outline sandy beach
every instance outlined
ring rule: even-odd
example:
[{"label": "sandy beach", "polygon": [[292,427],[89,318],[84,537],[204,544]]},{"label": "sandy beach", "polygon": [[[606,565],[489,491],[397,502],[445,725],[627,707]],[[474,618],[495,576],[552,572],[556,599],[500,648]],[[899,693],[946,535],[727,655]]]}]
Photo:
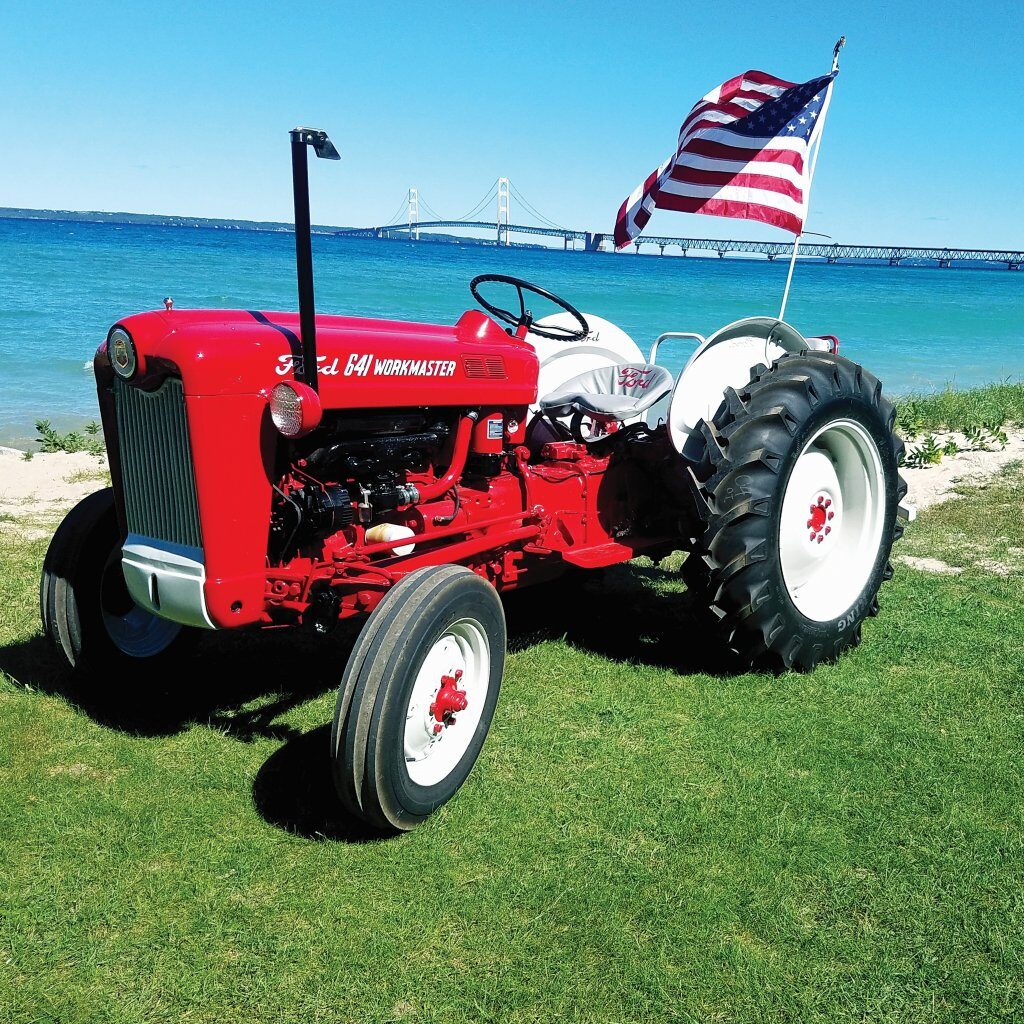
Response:
[{"label": "sandy beach", "polygon": [[91,493],[108,484],[107,458],[86,453],[39,453],[27,461],[22,450],[0,447],[0,530],[12,528],[31,537],[52,533],[57,520],[77,502]]}]

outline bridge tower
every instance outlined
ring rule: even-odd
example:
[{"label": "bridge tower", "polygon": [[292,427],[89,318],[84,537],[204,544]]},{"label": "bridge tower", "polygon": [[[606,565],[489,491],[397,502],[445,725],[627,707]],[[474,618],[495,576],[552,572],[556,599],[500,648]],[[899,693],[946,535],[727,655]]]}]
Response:
[{"label": "bridge tower", "polygon": [[[509,232],[509,179],[501,176],[498,181],[497,194],[497,245],[510,245]],[[504,242],[501,240],[504,226]]]},{"label": "bridge tower", "polygon": [[409,236],[410,240],[414,237],[416,241],[420,241],[419,223],[418,189],[413,187],[408,190],[408,216]]}]

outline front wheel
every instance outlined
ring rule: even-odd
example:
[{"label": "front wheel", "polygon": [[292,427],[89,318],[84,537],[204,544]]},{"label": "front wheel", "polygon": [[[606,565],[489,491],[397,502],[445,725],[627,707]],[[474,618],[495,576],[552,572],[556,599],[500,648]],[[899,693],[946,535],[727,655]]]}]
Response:
[{"label": "front wheel", "polygon": [[494,587],[468,569],[457,565],[429,566],[409,574],[392,588],[370,616],[351,655],[341,683],[331,737],[332,766],[338,794],[349,812],[383,831],[410,831],[454,795],[466,780],[483,746],[497,703],[505,659],[506,631],[502,606]]},{"label": "front wheel", "polygon": [[700,425],[705,447],[704,459],[692,470],[704,526],[684,567],[688,586],[707,602],[726,645],[749,666],[773,670],[808,669],[858,643],[864,617],[876,614],[878,588],[893,574],[888,560],[892,545],[902,532],[896,510],[907,489],[897,470],[904,446],[893,431],[895,413],[876,379],[850,360],[829,354],[786,355],[759,373],[740,392],[730,389],[714,421]]},{"label": "front wheel", "polygon": [[67,514],[52,538],[44,562],[40,585],[40,608],[43,630],[69,669],[80,675],[123,681],[144,662],[148,669],[181,653],[190,632],[186,627],[154,615],[135,603],[128,592],[121,568],[121,542],[112,490],[108,487],[85,498]]}]

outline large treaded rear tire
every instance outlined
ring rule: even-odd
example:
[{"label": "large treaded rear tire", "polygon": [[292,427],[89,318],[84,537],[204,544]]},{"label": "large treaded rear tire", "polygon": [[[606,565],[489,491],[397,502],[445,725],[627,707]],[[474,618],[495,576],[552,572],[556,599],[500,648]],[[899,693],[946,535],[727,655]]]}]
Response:
[{"label": "large treaded rear tire", "polygon": [[[892,577],[889,552],[904,530],[897,520],[897,508],[907,489],[898,471],[904,445],[894,432],[895,409],[883,396],[880,382],[856,363],[825,352],[784,355],[769,368],[757,367],[749,384],[740,390],[727,389],[724,402],[713,420],[697,426],[704,443],[703,456],[689,471],[702,526],[682,570],[689,589],[708,606],[713,630],[743,666],[771,671],[808,670],[859,643],[863,619],[878,612],[877,593],[882,583]],[[832,422],[858,424],[877,450],[884,493],[880,539],[864,586],[843,612],[823,621],[803,615],[792,600],[782,568],[780,522],[786,488],[797,461],[811,439]]]}]

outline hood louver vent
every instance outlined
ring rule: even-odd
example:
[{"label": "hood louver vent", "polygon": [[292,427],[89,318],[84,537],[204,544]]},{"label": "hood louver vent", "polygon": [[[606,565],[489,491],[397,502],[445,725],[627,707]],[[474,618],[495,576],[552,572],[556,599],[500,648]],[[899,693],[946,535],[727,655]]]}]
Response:
[{"label": "hood louver vent", "polygon": [[463,356],[463,362],[464,370],[467,377],[473,379],[506,379],[506,374],[503,357],[498,356]]}]

